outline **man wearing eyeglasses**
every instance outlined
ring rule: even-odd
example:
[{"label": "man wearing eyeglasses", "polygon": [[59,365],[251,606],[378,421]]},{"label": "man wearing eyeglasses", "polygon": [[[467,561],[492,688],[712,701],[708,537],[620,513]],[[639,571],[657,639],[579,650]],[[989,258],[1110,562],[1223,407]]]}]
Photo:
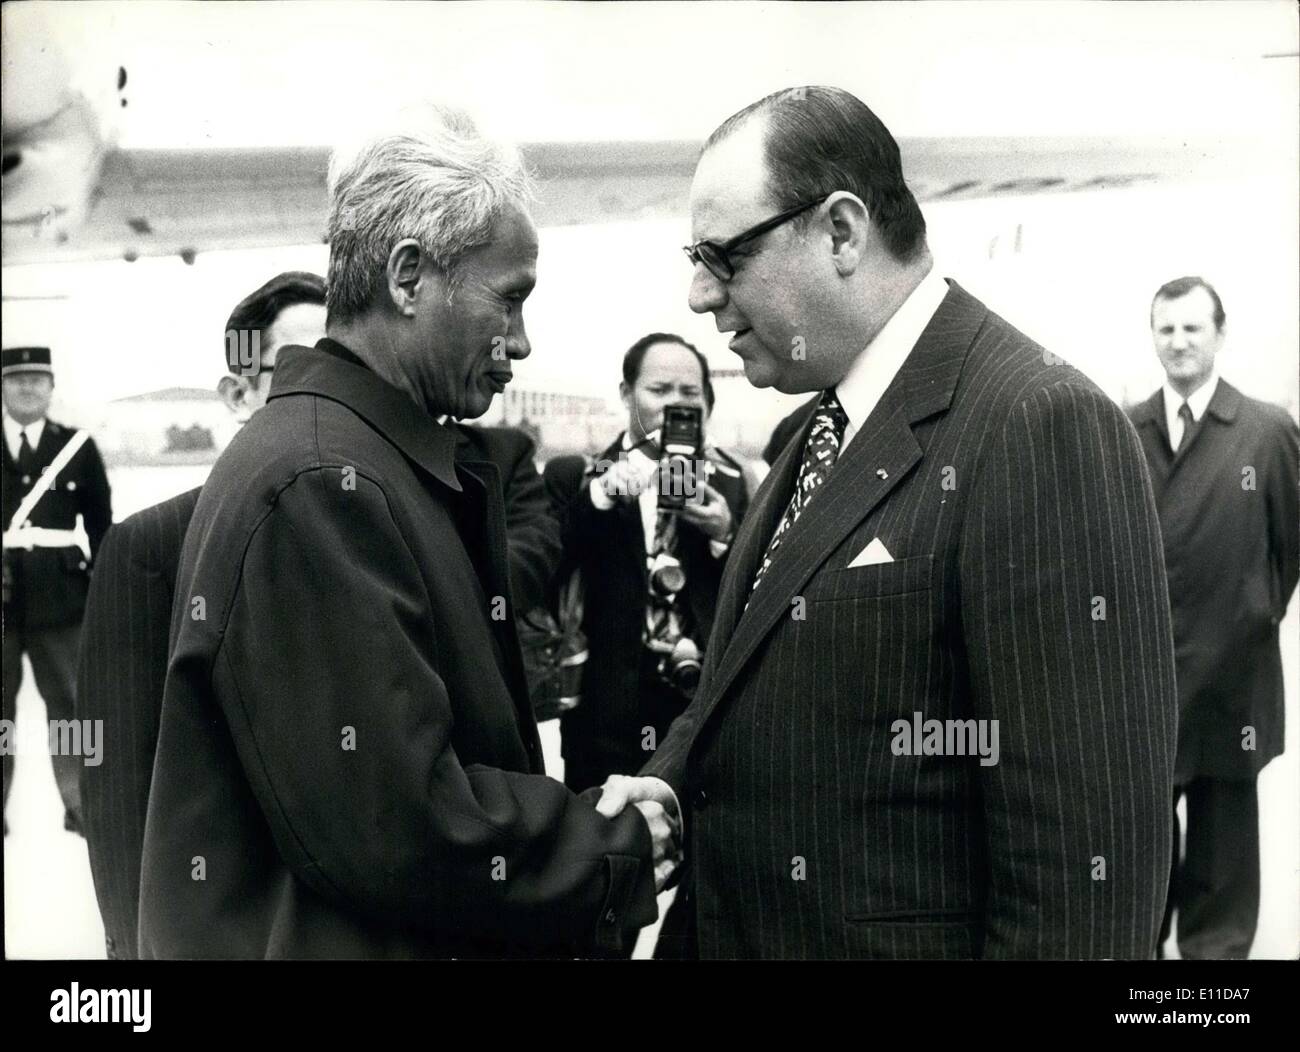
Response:
[{"label": "man wearing eyeglasses", "polygon": [[1041,349],[932,266],[923,217],[904,180],[898,149],[888,130],[861,101],[840,89],[813,87],[777,92],[730,117],[707,141],[691,187],[690,308],[713,315],[753,385],[813,396],[733,542],[698,692],[640,776],[607,781],[600,809],[612,815],[629,801],[681,799],[691,890],[684,909],[701,956],[715,958],[1150,958],[1159,929],[1167,874],[1175,705],[1170,619],[1156,514],[1139,440],[1123,414],[1090,380]]}]

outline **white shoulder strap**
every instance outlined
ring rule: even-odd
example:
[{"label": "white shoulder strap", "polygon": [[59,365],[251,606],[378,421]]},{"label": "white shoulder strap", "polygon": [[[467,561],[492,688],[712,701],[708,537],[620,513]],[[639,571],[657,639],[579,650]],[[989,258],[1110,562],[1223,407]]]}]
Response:
[{"label": "white shoulder strap", "polygon": [[75,432],[71,439],[64,446],[20,504],[10,522],[10,528],[20,528],[28,519],[38,503],[54,484],[60,471],[66,466],[90,436],[88,431],[83,429]]}]

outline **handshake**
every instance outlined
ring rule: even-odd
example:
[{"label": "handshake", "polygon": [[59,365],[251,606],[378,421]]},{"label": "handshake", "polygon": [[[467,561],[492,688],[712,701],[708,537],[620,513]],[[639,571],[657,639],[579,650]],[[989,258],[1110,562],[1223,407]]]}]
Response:
[{"label": "handshake", "polygon": [[640,811],[649,828],[653,845],[653,859],[656,893],[664,889],[682,861],[682,818],[675,795],[667,783],[658,778],[612,775],[605,781],[596,809],[607,818],[617,817],[630,803]]}]

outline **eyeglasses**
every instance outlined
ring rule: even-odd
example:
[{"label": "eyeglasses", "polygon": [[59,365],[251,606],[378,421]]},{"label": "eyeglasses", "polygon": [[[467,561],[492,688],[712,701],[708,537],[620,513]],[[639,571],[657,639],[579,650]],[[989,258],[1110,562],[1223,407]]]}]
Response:
[{"label": "eyeglasses", "polygon": [[768,232],[804,212],[823,203],[831,195],[827,194],[815,200],[798,205],[752,227],[721,244],[706,239],[682,248],[693,264],[701,263],[719,280],[725,282],[734,277],[735,269],[729,255],[735,248]]}]

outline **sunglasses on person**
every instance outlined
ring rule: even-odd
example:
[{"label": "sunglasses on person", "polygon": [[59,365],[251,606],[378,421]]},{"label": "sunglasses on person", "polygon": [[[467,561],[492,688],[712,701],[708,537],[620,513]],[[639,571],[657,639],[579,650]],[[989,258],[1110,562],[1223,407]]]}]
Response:
[{"label": "sunglasses on person", "polygon": [[804,212],[823,203],[831,195],[827,194],[817,199],[795,206],[752,227],[722,243],[709,240],[701,240],[682,249],[693,264],[702,263],[719,281],[726,282],[735,276],[735,268],[729,254],[738,247],[772,230]]}]

